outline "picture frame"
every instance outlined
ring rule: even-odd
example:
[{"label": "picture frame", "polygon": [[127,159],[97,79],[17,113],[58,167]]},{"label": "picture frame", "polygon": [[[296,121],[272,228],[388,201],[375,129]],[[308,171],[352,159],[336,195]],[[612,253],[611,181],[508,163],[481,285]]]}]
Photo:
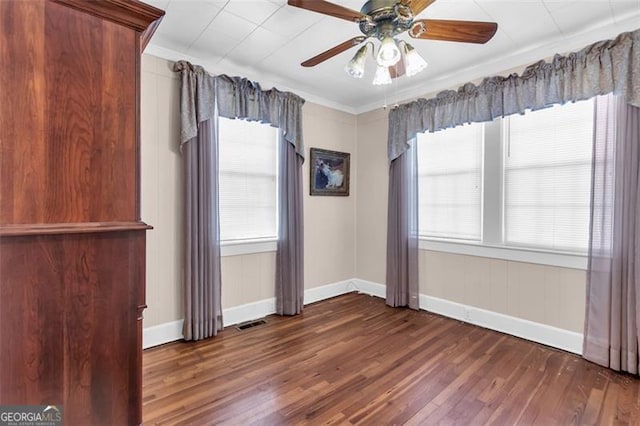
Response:
[{"label": "picture frame", "polygon": [[350,153],[340,152],[314,148],[310,148],[310,196],[349,196],[350,169]]}]

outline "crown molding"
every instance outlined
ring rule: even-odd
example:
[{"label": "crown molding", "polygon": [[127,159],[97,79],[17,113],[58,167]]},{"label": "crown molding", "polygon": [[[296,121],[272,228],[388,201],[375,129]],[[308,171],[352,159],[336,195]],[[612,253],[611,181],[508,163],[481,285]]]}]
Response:
[{"label": "crown molding", "polygon": [[237,75],[258,82],[264,90],[269,87],[276,87],[281,91],[290,91],[301,97],[306,101],[351,114],[357,114],[356,108],[336,102],[308,92],[301,87],[297,87],[288,83],[281,77],[274,75],[265,73],[249,67],[245,67],[227,62],[222,66],[217,62],[210,61],[163,47],[157,45],[151,40],[144,52],[144,53],[172,61],[186,60],[193,64],[203,66],[210,74],[218,74]]}]

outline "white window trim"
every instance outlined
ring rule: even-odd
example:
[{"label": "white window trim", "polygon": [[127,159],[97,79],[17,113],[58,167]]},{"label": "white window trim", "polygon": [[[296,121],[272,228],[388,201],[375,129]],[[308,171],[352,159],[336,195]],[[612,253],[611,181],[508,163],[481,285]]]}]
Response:
[{"label": "white window trim", "polygon": [[[270,229],[266,231],[263,228],[262,232],[238,234],[234,235],[225,235],[226,240],[221,240],[221,246],[226,248],[221,249],[221,256],[229,256],[256,253],[272,251],[276,251],[275,241],[277,241],[277,235],[261,237],[260,234],[271,234],[272,230]],[[270,138],[272,135],[275,149],[275,175],[273,175],[275,182],[275,220],[273,232],[277,232],[278,221],[279,213],[278,168],[280,146],[279,139],[280,130],[264,123],[253,122],[244,120],[238,120],[222,118],[223,121],[237,123],[234,125],[247,124],[253,126],[260,127],[262,131],[268,129]],[[266,170],[264,173],[249,175],[249,177],[262,176],[272,176]],[[246,176],[245,171],[232,170],[231,173]],[[223,219],[219,218],[220,226],[223,227]],[[223,172],[220,169],[218,172],[219,179]],[[230,136],[236,141],[237,135]],[[274,244],[267,244],[268,240]],[[224,235],[221,229],[220,236]],[[219,209],[223,210],[222,205]]]},{"label": "white window trim", "polygon": [[582,270],[587,270],[588,264],[588,253],[567,252],[525,247],[509,246],[502,244],[504,205],[504,186],[503,163],[504,159],[503,140],[507,133],[508,120],[497,119],[491,122],[484,123],[485,127],[483,147],[484,151],[483,172],[484,182],[483,186],[482,233],[481,240],[465,240],[419,236],[419,249],[433,251],[497,259]]},{"label": "white window trim", "polygon": [[271,252],[275,252],[277,249],[277,237],[270,237],[270,238],[243,240],[237,240],[221,241],[221,257],[244,255]]},{"label": "white window trim", "polygon": [[572,269],[587,270],[588,256],[574,253],[562,252],[524,248],[492,244],[484,244],[480,242],[470,241],[461,241],[429,239],[423,237],[419,239],[419,249],[426,250],[490,258],[536,264],[563,267]]}]

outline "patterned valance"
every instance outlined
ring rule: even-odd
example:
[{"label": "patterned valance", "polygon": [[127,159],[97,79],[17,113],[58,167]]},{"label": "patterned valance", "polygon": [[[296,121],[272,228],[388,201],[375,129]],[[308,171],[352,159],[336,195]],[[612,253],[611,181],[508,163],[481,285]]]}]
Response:
[{"label": "patterned valance", "polygon": [[302,129],[302,107],[305,100],[291,92],[282,92],[274,88],[267,90],[262,90],[259,84],[243,78],[224,75],[213,76],[208,73],[200,66],[193,65],[185,61],[179,61],[174,64],[174,71],[180,73],[182,86],[181,95],[181,145],[196,137],[198,124],[214,117],[216,108],[219,116],[229,118],[237,118],[267,123],[282,130],[285,138],[295,147],[298,154],[304,158],[304,151]]},{"label": "patterned valance", "polygon": [[434,98],[417,100],[399,106],[389,112],[388,161],[393,161],[409,148],[409,141],[421,132],[439,130],[471,122],[484,122],[516,113],[523,113],[526,109],[537,110],[556,104],[588,99],[598,95],[613,93],[624,98],[629,104],[640,107],[640,29],[617,36],[615,40],[601,41],[565,56],[555,55],[551,62],[540,61],[526,68],[521,75],[513,74],[506,77],[495,76],[484,79],[478,86],[468,83],[458,89],[441,92]]}]

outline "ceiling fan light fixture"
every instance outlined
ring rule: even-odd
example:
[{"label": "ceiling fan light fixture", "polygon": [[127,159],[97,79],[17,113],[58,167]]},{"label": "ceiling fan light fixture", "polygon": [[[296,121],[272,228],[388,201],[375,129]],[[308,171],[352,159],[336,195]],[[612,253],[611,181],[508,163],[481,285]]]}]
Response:
[{"label": "ceiling fan light fixture", "polygon": [[378,65],[372,84],[375,85],[384,85],[391,84],[392,80],[387,66]]},{"label": "ceiling fan light fixture", "polygon": [[386,36],[382,38],[381,45],[378,52],[377,58],[378,65],[386,67],[395,65],[399,61],[401,57],[401,53],[397,46],[396,42],[394,38],[390,36]]},{"label": "ceiling fan light fixture", "polygon": [[345,71],[352,77],[357,78],[362,78],[364,74],[366,57],[368,50],[368,43],[367,43],[357,51],[353,58],[349,62],[345,67]]},{"label": "ceiling fan light fixture", "polygon": [[404,59],[405,63],[406,75],[410,77],[417,74],[426,68],[428,64],[416,50],[409,44],[405,42],[403,46]]}]

